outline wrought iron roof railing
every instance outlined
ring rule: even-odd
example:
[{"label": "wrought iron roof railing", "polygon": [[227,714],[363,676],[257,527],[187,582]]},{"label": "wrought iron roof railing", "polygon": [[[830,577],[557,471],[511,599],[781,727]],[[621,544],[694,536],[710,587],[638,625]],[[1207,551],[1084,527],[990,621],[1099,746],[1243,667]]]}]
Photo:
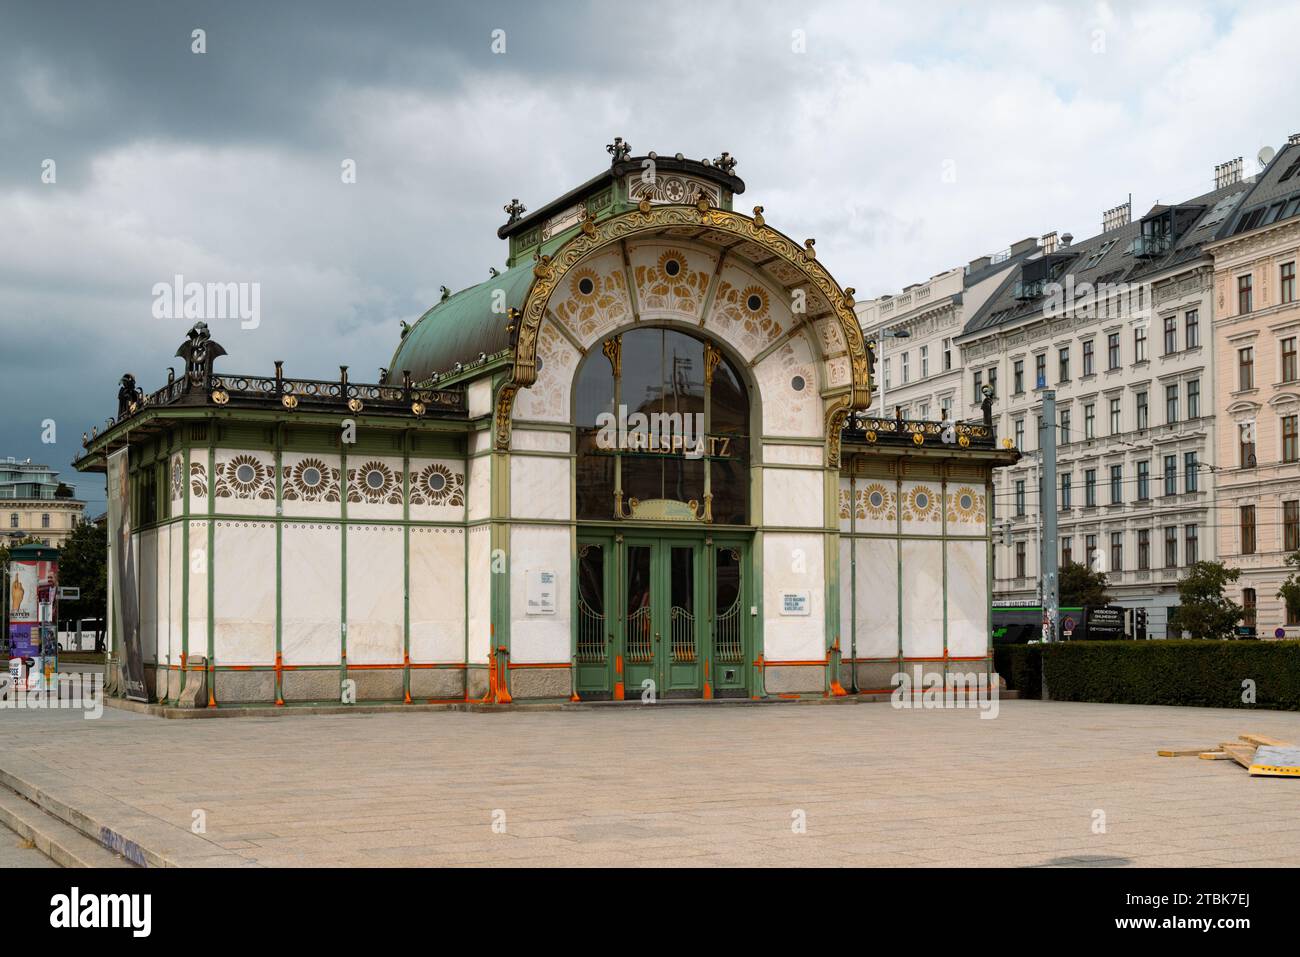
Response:
[{"label": "wrought iron roof railing", "polygon": [[466,411],[466,398],[463,388],[442,389],[414,386],[407,375],[401,385],[359,383],[348,380],[346,367],[340,367],[340,378],[333,380],[287,378],[283,376],[282,363],[278,362],[273,376],[206,373],[184,374],[170,379],[164,386],[147,395],[139,390],[133,400],[120,396],[119,416],[108,419],[103,429],[97,427],[83,437],[83,446],[87,446],[101,433],[149,409],[163,407],[191,407],[278,408],[290,411],[332,412],[352,414],[371,413],[403,415],[419,418],[429,415],[460,415]]},{"label": "wrought iron roof railing", "polygon": [[916,447],[931,446],[987,450],[996,448],[995,436],[992,427],[981,422],[943,422],[871,416],[856,413],[849,416],[842,433],[842,441],[868,445],[895,446],[908,445]]}]

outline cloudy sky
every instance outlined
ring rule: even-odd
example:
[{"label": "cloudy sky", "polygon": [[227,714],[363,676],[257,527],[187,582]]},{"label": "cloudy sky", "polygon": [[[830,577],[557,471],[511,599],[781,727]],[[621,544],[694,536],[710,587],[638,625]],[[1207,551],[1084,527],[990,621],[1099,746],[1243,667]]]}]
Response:
[{"label": "cloudy sky", "polygon": [[[410,2],[6,2],[0,29],[0,453],[51,463],[69,480],[81,433],[115,412],[116,380],[131,370],[147,391],[160,386],[189,321],[153,318],[153,286],[180,274],[190,281],[260,283],[261,326],[213,322],[229,371],[267,372],[278,358],[292,375],[331,376],[346,362],[354,378],[373,381],[394,350],[400,320],[418,317],[445,284],[455,290],[482,280],[507,252],[494,233],[512,196],[534,209],[603,169],[606,143],[621,134],[638,154],[736,155],[748,189],[737,206],[765,205],[768,222],[798,239],[815,235],[820,259],[861,297],[879,295],[1053,228],[1084,238],[1099,231],[1101,211],[1132,196],[1135,211],[1209,190],[1214,164],[1242,155],[1251,174],[1259,148],[1300,130],[1295,101],[1300,4],[1268,2],[843,2]],[[77,482],[92,511],[103,509],[102,478]],[[57,443],[41,444],[42,421],[55,420]],[[193,53],[193,30],[205,30],[206,52]],[[341,182],[344,161],[355,161],[356,183]]]}]

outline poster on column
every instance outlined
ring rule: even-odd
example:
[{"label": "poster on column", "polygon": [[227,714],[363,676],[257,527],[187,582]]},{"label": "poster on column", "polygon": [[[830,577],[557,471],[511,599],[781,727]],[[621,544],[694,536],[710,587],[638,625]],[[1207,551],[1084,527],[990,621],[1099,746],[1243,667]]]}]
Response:
[{"label": "poster on column", "polygon": [[51,589],[57,588],[56,573],[56,563],[49,561],[14,561],[11,566],[9,605],[10,603],[10,654],[17,657],[36,657],[41,655],[41,604],[50,602]]},{"label": "poster on column", "polygon": [[138,586],[133,549],[129,475],[128,468],[128,449],[123,449],[108,455],[108,511],[110,562],[113,574],[112,596],[114,633],[118,639],[117,645],[121,650],[122,681],[128,699],[148,702],[141,643]]}]

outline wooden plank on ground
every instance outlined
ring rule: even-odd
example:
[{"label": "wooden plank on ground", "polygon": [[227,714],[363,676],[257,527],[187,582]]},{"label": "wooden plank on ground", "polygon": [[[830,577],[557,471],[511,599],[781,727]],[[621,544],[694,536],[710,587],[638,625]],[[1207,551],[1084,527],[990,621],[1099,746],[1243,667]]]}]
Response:
[{"label": "wooden plank on ground", "polygon": [[1284,747],[1293,747],[1294,745],[1290,742],[1285,742],[1268,736],[1256,734],[1243,734],[1239,736],[1241,741],[1257,746]]},{"label": "wooden plank on ground", "polygon": [[1167,757],[1198,756],[1208,750],[1204,748],[1197,748],[1195,749],[1161,749],[1157,751],[1158,756]]},{"label": "wooden plank on ground", "polygon": [[1221,749],[1229,754],[1235,762],[1243,767],[1249,769],[1253,760],[1256,748],[1252,746],[1234,742],[1227,742],[1220,745]]},{"label": "wooden plank on ground", "polygon": [[1233,756],[1222,750],[1211,751],[1204,752],[1199,755],[1200,759],[1207,760],[1231,760]]}]

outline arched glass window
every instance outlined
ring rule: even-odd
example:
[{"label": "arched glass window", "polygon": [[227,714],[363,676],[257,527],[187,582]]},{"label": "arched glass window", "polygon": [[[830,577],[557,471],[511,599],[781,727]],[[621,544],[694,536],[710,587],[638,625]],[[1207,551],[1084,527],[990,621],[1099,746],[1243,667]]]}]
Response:
[{"label": "arched glass window", "polygon": [[605,341],[599,356],[594,349],[578,372],[575,385],[575,422],[578,437],[577,510],[579,519],[642,518],[682,519],[692,515],[696,520],[724,524],[747,523],[750,402],[741,375],[714,345],[670,328],[637,328]]}]

